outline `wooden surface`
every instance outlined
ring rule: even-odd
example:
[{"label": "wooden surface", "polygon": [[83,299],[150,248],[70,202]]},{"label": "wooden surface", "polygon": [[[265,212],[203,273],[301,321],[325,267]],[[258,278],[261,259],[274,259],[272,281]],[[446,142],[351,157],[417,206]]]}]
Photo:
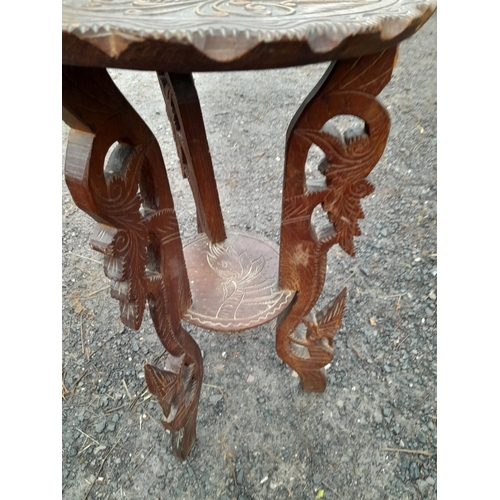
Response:
[{"label": "wooden surface", "polygon": [[[199,0],[63,0],[63,118],[70,127],[66,164],[66,182],[77,205],[98,221],[90,244],[104,255],[105,273],[111,281],[111,295],[119,301],[122,322],[133,329],[139,329],[147,302],[158,337],[169,354],[164,367],[145,365],[146,384],[163,409],[163,425],[172,432],[173,452],[184,460],[195,442],[197,409],[203,373],[201,350],[181,324],[181,319],[215,330],[236,331],[254,327],[278,317],[276,343],[277,354],[298,373],[305,391],[323,391],[326,386],[324,367],[333,360],[333,339],[341,324],[347,293],[345,287],[323,310],[313,311],[325,283],[327,251],[335,244],[354,257],[354,237],[360,234],[358,219],[363,217],[360,200],[375,189],[366,179],[384,151],[390,128],[389,114],[375,98],[391,78],[399,42],[416,31],[435,10],[435,0],[299,0],[293,1]],[[336,59],[295,115],[287,131],[280,248],[253,236],[225,233],[201,111],[190,72],[269,68],[318,62]],[[157,70],[184,174],[188,177],[196,201],[199,235],[182,250],[176,215],[159,145],[150,130],[115,86],[104,67]],[[318,169],[324,178],[319,183],[307,185],[304,172],[308,151],[315,144],[326,154]],[[364,126],[341,134],[327,122],[338,115],[353,115],[363,120]],[[311,215],[318,205],[328,214],[328,225],[316,228]]]},{"label": "wooden surface", "polygon": [[196,205],[198,228],[198,232],[203,232],[207,234],[213,244],[224,240],[226,236],[225,230],[210,152],[199,101],[192,74],[181,74],[158,72],[158,79],[166,105],[166,110],[171,126],[183,175],[188,179]]},{"label": "wooden surface", "polygon": [[[382,156],[389,133],[390,121],[387,111],[375,98],[390,80],[397,54],[397,46],[380,53],[332,63],[321,80],[305,100],[290,123],[286,144],[280,252],[280,288],[298,291],[297,298],[278,321],[276,344],[278,355],[300,375],[303,390],[322,391],[326,388],[326,377],[322,368],[333,360],[333,339],[341,323],[346,296],[346,288],[324,309],[315,313],[313,309],[323,289],[326,272],[326,258],[329,249],[337,243],[348,255],[354,256],[354,237],[361,234],[358,219],[364,217],[360,200],[374,191],[374,187],[365,179]],[[326,156],[317,166],[324,178],[313,185],[306,182],[305,167],[309,150],[313,144],[319,146]],[[352,128],[341,134],[329,120],[340,115],[353,115],[363,120],[364,126]],[[328,214],[329,223],[318,227],[312,222],[311,215],[318,205]]]},{"label": "wooden surface", "polygon": [[436,0],[297,0],[293,1],[265,0],[257,1],[235,0],[62,0],[63,64],[129,68],[181,72],[250,69],[281,67],[354,57],[381,51],[412,35],[430,16],[436,8]]},{"label": "wooden surface", "polygon": [[204,234],[200,235],[185,245],[184,252],[193,301],[183,319],[198,326],[212,330],[229,332],[240,331],[255,327],[270,321],[277,316],[292,300],[294,292],[287,290],[280,290],[278,286],[278,264],[279,254],[277,246],[256,235],[229,233],[226,240],[219,244],[212,244]]},{"label": "wooden surface", "polygon": [[159,145],[151,131],[120,92],[105,69],[63,66],[63,115],[66,123],[72,127],[68,140],[65,169],[66,181],[76,205],[98,221],[91,239],[91,247],[104,254],[104,272],[111,282],[111,296],[120,302],[120,318],[125,325],[136,330],[141,326],[147,302],[158,337],[169,355],[163,368],[145,364],[145,377],[150,392],[157,397],[164,414],[163,426],[172,432],[172,445],[174,454],[182,459],[186,457],[194,444],[196,433],[196,418],[203,373],[203,364],[200,348],[181,324],[181,318],[191,304],[191,297],[177,219],[165,167]]}]

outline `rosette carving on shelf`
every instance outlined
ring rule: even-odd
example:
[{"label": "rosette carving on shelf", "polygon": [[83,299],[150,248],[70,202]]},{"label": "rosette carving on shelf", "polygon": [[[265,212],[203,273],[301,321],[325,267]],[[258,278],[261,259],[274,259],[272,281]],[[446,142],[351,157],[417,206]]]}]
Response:
[{"label": "rosette carving on shelf", "polygon": [[[276,340],[278,355],[299,374],[304,390],[321,391],[326,388],[326,377],[322,368],[333,359],[332,337],[340,326],[347,292],[345,288],[334,301],[311,320],[309,315],[324,286],[327,252],[336,243],[350,255],[355,256],[354,237],[360,235],[358,220],[364,216],[360,201],[375,189],[366,178],[381,157],[387,141],[390,125],[389,114],[375,98],[389,81],[396,58],[397,46],[377,54],[332,63],[319,83],[306,99],[290,124],[287,136],[280,253],[280,287],[297,291],[296,299],[279,320]],[[317,167],[324,177],[322,183],[311,185],[306,182],[305,168],[308,152],[312,145],[317,145],[326,155]],[[353,115],[363,120],[365,125],[360,129],[351,129],[342,134],[328,122],[338,115]],[[330,224],[325,227],[314,227],[311,219],[314,209],[320,205],[328,215]]]},{"label": "rosette carving on shelf", "polygon": [[198,346],[181,325],[181,318],[191,304],[191,296],[180,236],[171,193],[160,148],[151,131],[122,95],[104,69],[63,66],[63,118],[72,129],[69,135],[65,169],[67,183],[75,203],[98,222],[91,239],[92,248],[104,254],[104,272],[111,281],[111,296],[120,302],[120,316],[123,323],[133,329],[140,328],[147,300],[156,331],[163,345],[169,354],[164,368],[145,365],[147,386],[158,399],[166,419],[166,428],[172,431],[173,453],[184,460],[195,442],[196,417],[203,372],[201,353]]}]

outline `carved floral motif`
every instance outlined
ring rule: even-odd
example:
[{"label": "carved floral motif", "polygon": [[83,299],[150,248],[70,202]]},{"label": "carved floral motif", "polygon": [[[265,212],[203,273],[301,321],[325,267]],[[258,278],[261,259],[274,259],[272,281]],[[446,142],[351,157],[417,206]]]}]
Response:
[{"label": "carved floral motif", "polygon": [[[276,345],[278,353],[300,376],[303,389],[311,391],[323,391],[326,385],[326,378],[322,368],[333,359],[332,338],[340,326],[347,290],[343,290],[331,304],[311,318],[310,312],[320,295],[325,280],[327,251],[335,244],[339,244],[349,255],[354,256],[354,237],[360,235],[358,220],[364,216],[360,201],[375,189],[366,178],[382,155],[388,137],[390,121],[387,112],[375,97],[389,81],[396,56],[396,47],[382,53],[333,63],[319,84],[306,100],[289,127],[286,154],[280,258],[280,287],[298,290],[298,295],[287,315],[282,316],[278,324]],[[308,152],[313,143],[323,150],[325,157],[318,167],[325,179],[322,185],[307,185],[304,172]],[[343,136],[326,122],[335,116],[346,114],[357,116],[366,123],[363,129],[346,131]],[[313,227],[311,220],[312,211],[320,204],[327,213],[332,226],[321,228]]]},{"label": "carved floral motif", "polygon": [[[104,272],[111,281],[111,295],[120,301],[121,320],[128,326],[135,329],[140,327],[147,299],[154,326],[159,338],[169,355],[164,369],[146,364],[145,373],[148,386],[157,397],[165,415],[165,427],[173,432],[172,441],[174,454],[184,459],[194,444],[196,424],[196,416],[203,371],[201,350],[181,325],[181,318],[189,306],[191,298],[177,220],[160,148],[152,133],[121,94],[104,69],[71,67],[63,66],[63,104],[68,124],[74,129],[70,132],[66,157],[66,180],[75,202],[98,222],[91,240],[92,247],[104,254]],[[111,145],[117,141],[116,145],[105,165],[106,154]]]}]

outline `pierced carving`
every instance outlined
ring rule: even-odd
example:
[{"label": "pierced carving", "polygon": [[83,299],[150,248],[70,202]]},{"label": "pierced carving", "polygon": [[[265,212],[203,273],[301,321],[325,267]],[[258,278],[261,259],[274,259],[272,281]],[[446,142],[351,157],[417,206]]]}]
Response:
[{"label": "pierced carving", "polygon": [[[181,326],[181,318],[191,304],[191,297],[178,226],[169,185],[159,145],[150,130],[118,90],[104,69],[63,66],[63,104],[65,121],[73,128],[69,135],[66,159],[66,181],[76,204],[90,215],[98,222],[91,239],[91,247],[104,254],[104,272],[111,281],[111,295],[120,301],[120,318],[127,326],[138,330],[142,321],[146,300],[159,338],[169,355],[164,369],[149,365],[145,366],[146,381],[151,392],[157,397],[165,415],[165,427],[172,431],[173,453],[183,460],[192,448],[196,433],[196,417],[203,372],[201,353],[196,343]],[[104,166],[107,150],[115,142],[119,143]]]},{"label": "pierced carving", "polygon": [[[389,81],[396,58],[397,47],[378,54],[333,63],[300,108],[289,126],[286,149],[280,256],[280,287],[298,291],[296,299],[288,310],[280,315],[276,343],[278,355],[300,374],[303,389],[310,391],[323,391],[326,385],[326,378],[322,368],[333,359],[332,337],[340,326],[347,290],[343,290],[330,306],[310,318],[309,314],[320,295],[325,280],[327,251],[335,244],[339,244],[349,255],[354,256],[354,237],[360,234],[358,221],[363,215],[360,200],[375,189],[366,178],[382,155],[388,137],[390,122],[387,111],[375,98]],[[305,164],[309,149],[314,143],[324,151],[325,157],[318,167],[324,178],[323,184],[307,186],[305,176]],[[366,122],[364,129],[348,130],[342,135],[335,129],[324,125],[333,117],[347,114],[357,116]],[[311,223],[312,212],[319,204],[326,211],[331,225],[316,232]]]},{"label": "pierced carving", "polygon": [[167,114],[170,121],[183,176],[187,177],[195,200],[197,214],[198,232],[204,232],[213,243],[222,242],[226,237],[225,230],[209,147],[206,135],[201,109],[193,79],[192,74],[173,74],[158,72],[158,78],[161,90],[165,101]]}]

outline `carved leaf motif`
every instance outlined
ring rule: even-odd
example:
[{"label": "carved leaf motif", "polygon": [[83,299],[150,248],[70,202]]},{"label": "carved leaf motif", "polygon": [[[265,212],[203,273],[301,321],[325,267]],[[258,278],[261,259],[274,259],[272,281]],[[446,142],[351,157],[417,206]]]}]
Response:
[{"label": "carved leaf motif", "polygon": [[98,224],[91,240],[91,247],[105,254],[104,264],[105,274],[111,281],[111,296],[120,301],[120,318],[125,325],[136,330],[140,327],[145,307],[147,288],[145,273],[147,261],[147,233],[146,226],[140,212],[141,200],[137,192],[137,167],[143,162],[145,150],[143,147],[133,148],[128,145],[119,145],[109,160],[106,181],[106,194],[102,195],[96,188],[95,195],[103,216],[113,228]]},{"label": "carved leaf motif", "polygon": [[[175,402],[180,391],[181,385],[180,374],[160,369],[153,365],[145,364],[144,369],[146,382],[148,389],[153,395],[157,397],[159,403],[168,422],[172,420],[176,413]],[[172,410],[174,410],[174,415],[172,415]]]},{"label": "carved leaf motif", "polygon": [[326,338],[332,340],[336,332],[341,326],[347,293],[347,288],[344,288],[341,292],[335,299],[330,306],[319,312],[316,316],[316,322],[312,324],[310,323],[307,324],[310,330],[311,337]]},{"label": "carved leaf motif", "polygon": [[363,131],[347,131],[342,140],[336,135],[322,131],[306,130],[300,130],[300,135],[311,144],[316,144],[325,152],[326,158],[319,166],[319,170],[325,175],[328,192],[322,205],[334,227],[337,234],[337,242],[349,255],[354,256],[355,252],[353,238],[361,234],[358,219],[364,218],[360,200],[373,192],[375,188],[365,178],[374,166],[378,158],[367,134]]}]

